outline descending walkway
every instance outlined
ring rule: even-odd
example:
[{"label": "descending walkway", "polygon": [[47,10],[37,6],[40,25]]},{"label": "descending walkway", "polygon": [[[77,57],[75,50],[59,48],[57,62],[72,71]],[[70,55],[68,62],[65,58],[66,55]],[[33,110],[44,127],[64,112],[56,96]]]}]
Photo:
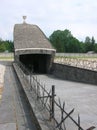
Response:
[{"label": "descending walkway", "polygon": [[73,118],[75,118],[76,119],[78,114],[80,114],[81,120],[81,125],[83,128],[87,128],[91,126],[95,126],[96,127],[95,130],[97,130],[97,86],[95,85],[91,85],[82,83],[72,82],[64,80],[58,79],[52,75],[36,75],[39,80],[40,80],[42,84],[45,84],[46,89],[49,91],[52,85],[55,85],[55,88],[56,94],[59,98],[60,96],[61,102],[66,101],[66,110],[68,111],[72,109],[73,108],[75,108],[75,113],[74,111]]},{"label": "descending walkway", "polygon": [[[34,124],[34,121],[33,116],[30,111],[30,108],[27,102],[21,86],[17,79],[17,78],[13,71],[11,64],[11,62],[1,62],[0,60],[0,64],[5,68],[4,75],[4,80],[2,80],[4,85],[3,89],[1,101],[0,104],[0,130],[36,130],[36,128]],[[67,111],[69,111],[73,108],[75,108],[75,111],[73,115],[72,116],[76,119],[78,113],[80,114],[81,120],[81,126],[84,128],[89,128],[89,126],[95,126],[96,128],[95,130],[97,130],[97,90],[97,86],[93,85],[79,83],[62,80],[56,78],[52,75],[36,75],[41,82],[42,83],[44,83],[47,90],[49,90],[52,85],[55,85],[56,87],[56,93],[57,97],[60,97],[61,101],[66,101],[66,107]],[[1,68],[3,67],[0,66],[0,67]]]},{"label": "descending walkway", "polygon": [[17,79],[16,75],[14,73],[11,65],[10,62],[1,62],[0,60],[0,66],[1,64],[5,67],[4,82],[4,86],[3,90],[2,97],[0,104],[0,130],[36,130],[36,128],[33,122],[34,119],[33,118],[30,112],[30,108],[26,101],[25,96],[23,92],[20,84]]}]

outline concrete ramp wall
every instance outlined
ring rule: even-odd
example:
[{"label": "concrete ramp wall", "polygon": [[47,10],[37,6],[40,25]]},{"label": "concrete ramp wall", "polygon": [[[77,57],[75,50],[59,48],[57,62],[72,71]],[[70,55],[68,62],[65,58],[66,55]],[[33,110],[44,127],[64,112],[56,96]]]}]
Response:
[{"label": "concrete ramp wall", "polygon": [[54,75],[62,79],[69,80],[73,81],[86,83],[90,84],[94,84],[97,85],[97,72],[95,71],[93,71],[85,69],[75,67],[66,65],[59,64],[57,63],[53,63],[53,68],[52,66],[53,73]]}]

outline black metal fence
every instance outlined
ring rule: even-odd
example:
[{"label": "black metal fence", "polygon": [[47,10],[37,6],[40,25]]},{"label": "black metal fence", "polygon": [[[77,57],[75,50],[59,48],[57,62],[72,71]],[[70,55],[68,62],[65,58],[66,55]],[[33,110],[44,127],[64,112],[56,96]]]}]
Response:
[{"label": "black metal fence", "polygon": [[[74,111],[74,109],[73,109],[68,112],[66,112],[65,107],[65,102],[61,103],[61,101],[59,97],[57,100],[57,97],[55,93],[55,87],[53,84],[50,90],[49,89],[49,93],[46,89],[45,85],[44,85],[38,80],[37,76],[33,75],[30,71],[26,70],[28,69],[20,63],[20,67],[28,73],[30,77],[30,89],[36,93],[37,99],[38,100],[42,103],[42,107],[46,109],[49,113],[49,118],[48,120],[53,122],[54,124],[54,129],[57,130],[85,130],[84,128],[81,127],[80,118],[79,114],[76,121],[75,118],[74,120],[72,115]],[[93,130],[95,127],[93,126],[87,129],[86,130]]]},{"label": "black metal fence", "polygon": [[[62,104],[59,98],[56,102],[55,86],[54,85],[52,86],[50,91],[48,92],[45,87],[45,85],[40,85],[42,84],[38,81],[37,77],[32,75],[31,78],[32,79],[31,82],[31,89],[34,90],[37,96],[37,100],[40,100],[42,104],[42,106],[46,108],[49,112],[49,120],[52,121],[52,119],[55,123],[55,129],[64,130],[83,130],[85,129],[81,127],[80,121],[80,117],[78,114],[78,118],[77,121],[74,120],[72,116],[72,114],[74,111],[74,110],[73,108],[70,112],[66,112],[65,107],[65,102]],[[93,126],[87,129],[88,130],[92,130],[96,127]]]}]

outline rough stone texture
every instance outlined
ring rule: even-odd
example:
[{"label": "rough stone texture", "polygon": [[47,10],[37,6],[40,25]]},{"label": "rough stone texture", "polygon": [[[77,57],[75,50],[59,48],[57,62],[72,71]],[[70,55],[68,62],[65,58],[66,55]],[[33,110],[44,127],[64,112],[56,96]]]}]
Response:
[{"label": "rough stone texture", "polygon": [[[15,55],[14,55],[15,57],[14,58],[16,62],[19,62],[20,60],[20,56],[23,55],[25,57],[27,57],[27,60],[26,60],[28,64],[27,66],[29,66],[29,65],[30,64],[30,66],[34,66],[32,65],[35,64],[36,64],[35,58],[33,58],[33,56],[29,60],[29,55],[38,55],[36,54],[41,55],[49,55],[50,59],[46,58],[45,61],[42,57],[41,60],[41,61],[46,62],[46,65],[48,61],[49,62],[47,67],[47,71],[48,73],[51,67],[52,61],[53,63],[55,53],[55,49],[54,49],[49,41],[46,37],[45,35],[37,25],[33,25],[25,23],[22,24],[16,24],[14,27],[14,49]],[[39,60],[39,58],[37,58],[37,63],[39,67],[42,63]],[[32,61],[34,63],[29,63],[30,62]]]},{"label": "rough stone texture", "polygon": [[52,46],[51,44],[46,37],[39,27],[37,25],[33,25],[25,23],[21,24],[16,24],[14,27],[14,43],[15,53],[18,54],[18,53],[21,54],[26,54],[24,53],[28,54],[35,53],[51,54],[56,51],[55,50]]},{"label": "rough stone texture", "polygon": [[50,43],[47,39],[46,37],[37,25],[33,25],[24,23],[22,24],[16,24],[14,28],[14,41],[15,49],[31,48],[46,48],[53,49],[53,48]]},{"label": "rough stone texture", "polygon": [[67,80],[69,80],[79,82],[87,83],[92,84],[96,84],[97,86],[97,72],[95,71],[88,70],[84,69],[71,66],[65,65],[54,63],[53,66],[53,74],[60,78]]}]

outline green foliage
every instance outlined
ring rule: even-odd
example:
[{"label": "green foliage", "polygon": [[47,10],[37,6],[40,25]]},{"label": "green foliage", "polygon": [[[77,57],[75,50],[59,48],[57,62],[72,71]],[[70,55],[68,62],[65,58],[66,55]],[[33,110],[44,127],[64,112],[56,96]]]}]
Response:
[{"label": "green foliage", "polygon": [[85,40],[85,50],[86,52],[91,51],[95,51],[95,40],[93,36],[91,40],[88,36],[87,36]]},{"label": "green foliage", "polygon": [[50,41],[57,51],[58,52],[79,52],[80,48],[80,42],[74,37],[73,36],[70,31],[66,29],[66,30],[63,31],[59,30],[53,32],[53,33],[49,38]]},{"label": "green foliage", "polygon": [[97,54],[97,44],[95,44],[94,47],[94,52],[96,52]]},{"label": "green foliage", "polygon": [[5,40],[0,39],[0,52],[6,52],[4,51],[13,52],[13,42],[8,40],[4,41]]},{"label": "green foliage", "polygon": [[[69,52],[74,53],[85,53],[89,51],[92,51],[97,52],[97,43],[96,45],[95,40],[93,36],[92,37],[91,39],[89,36],[86,37],[84,42],[80,42],[79,40],[74,37],[68,29],[64,29],[66,30],[61,31],[63,30],[57,30],[53,32],[49,38],[50,41],[53,46],[56,50],[58,52],[67,52],[71,53]],[[14,48],[13,42],[8,40],[5,41],[0,38],[0,52],[6,52],[4,51],[13,52]]]},{"label": "green foliage", "polygon": [[87,36],[85,40],[85,42],[81,42],[72,35],[71,32],[67,29],[63,31],[59,30],[53,32],[49,38],[50,41],[53,46],[56,50],[58,52],[69,52],[78,53],[82,53],[90,51],[97,51],[97,49],[95,45],[95,40],[93,36],[91,40],[91,38]]}]

